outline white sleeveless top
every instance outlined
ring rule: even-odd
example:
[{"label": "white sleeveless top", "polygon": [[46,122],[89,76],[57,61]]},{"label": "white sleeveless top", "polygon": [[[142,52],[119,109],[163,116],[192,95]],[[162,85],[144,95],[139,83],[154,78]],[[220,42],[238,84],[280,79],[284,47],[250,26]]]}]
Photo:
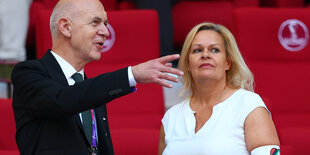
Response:
[{"label": "white sleeveless top", "polygon": [[165,134],[165,139],[166,147],[162,155],[247,155],[251,154],[247,150],[245,141],[244,128],[244,123],[247,116],[257,107],[263,107],[267,109],[264,103],[258,94],[243,89],[239,89],[224,101],[214,106],[212,115],[209,119],[197,133],[195,133],[196,119],[195,121],[194,111],[190,109],[189,102],[191,100],[186,100],[174,106],[167,111],[163,117],[162,122]]}]

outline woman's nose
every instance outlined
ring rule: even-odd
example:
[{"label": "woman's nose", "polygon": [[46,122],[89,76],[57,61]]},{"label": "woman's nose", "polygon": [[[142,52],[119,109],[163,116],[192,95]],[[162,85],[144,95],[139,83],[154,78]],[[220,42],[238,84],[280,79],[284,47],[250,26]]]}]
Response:
[{"label": "woman's nose", "polygon": [[206,49],[204,49],[201,54],[202,59],[206,59],[210,58],[209,51]]}]

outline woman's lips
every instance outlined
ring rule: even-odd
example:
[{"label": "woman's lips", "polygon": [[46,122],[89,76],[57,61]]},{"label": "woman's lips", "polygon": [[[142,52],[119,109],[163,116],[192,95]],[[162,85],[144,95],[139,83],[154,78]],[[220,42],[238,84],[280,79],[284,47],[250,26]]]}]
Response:
[{"label": "woman's lips", "polygon": [[204,63],[200,65],[199,68],[213,68],[214,66],[210,63]]}]

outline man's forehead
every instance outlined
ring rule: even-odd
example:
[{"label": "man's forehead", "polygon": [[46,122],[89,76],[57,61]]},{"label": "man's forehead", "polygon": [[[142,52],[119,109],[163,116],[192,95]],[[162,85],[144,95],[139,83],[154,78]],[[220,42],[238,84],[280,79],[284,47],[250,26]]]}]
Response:
[{"label": "man's forehead", "polygon": [[96,18],[94,17],[101,18],[103,20],[107,20],[107,15],[106,11],[105,11],[103,6],[100,4],[96,5],[92,4],[91,5],[86,3],[86,5],[79,7],[78,8],[79,13],[83,16],[84,15],[91,18]]},{"label": "man's forehead", "polygon": [[93,12],[89,14],[88,13],[88,17],[94,19],[103,20],[103,21],[107,20],[107,13],[105,12],[100,12],[102,13],[98,12]]}]

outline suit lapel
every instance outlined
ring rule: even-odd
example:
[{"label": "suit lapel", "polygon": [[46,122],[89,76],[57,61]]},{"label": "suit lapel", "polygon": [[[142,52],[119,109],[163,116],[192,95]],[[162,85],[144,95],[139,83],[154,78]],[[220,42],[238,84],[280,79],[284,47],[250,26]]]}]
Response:
[{"label": "suit lapel", "polygon": [[41,58],[41,61],[46,68],[49,74],[50,73],[51,78],[56,80],[66,86],[69,85],[65,76],[60,66],[55,58],[50,51],[51,50],[48,50],[45,55]]},{"label": "suit lapel", "polygon": [[[51,78],[56,80],[65,86],[67,86],[69,85],[65,76],[60,66],[55,58],[50,51],[51,50],[48,50],[45,55],[41,58],[41,61],[46,68],[48,72],[49,73]],[[72,118],[73,120],[77,125],[80,131],[84,138],[85,142],[87,142],[88,145],[89,143],[86,137],[83,126],[80,119],[79,114],[74,114]]]}]

